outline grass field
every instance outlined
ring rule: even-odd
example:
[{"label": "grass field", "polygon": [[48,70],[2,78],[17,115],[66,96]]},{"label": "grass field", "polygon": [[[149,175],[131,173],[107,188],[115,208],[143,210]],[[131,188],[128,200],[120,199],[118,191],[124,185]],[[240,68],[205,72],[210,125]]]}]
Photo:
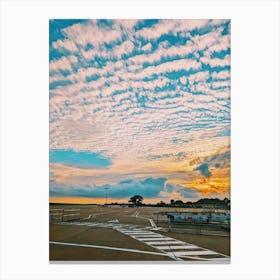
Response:
[{"label": "grass field", "polygon": [[[166,216],[157,215],[157,212],[175,211],[180,211],[180,209],[173,209],[149,207],[130,208],[117,206],[104,207],[98,206],[76,205],[51,205],[50,207],[53,219],[50,224],[50,252],[49,257],[50,261],[153,261],[194,261],[225,260],[229,261],[230,249],[230,236],[221,230],[221,236],[217,235],[192,233],[187,232],[188,228],[193,226],[169,226]],[[63,208],[64,218],[61,217]]]}]

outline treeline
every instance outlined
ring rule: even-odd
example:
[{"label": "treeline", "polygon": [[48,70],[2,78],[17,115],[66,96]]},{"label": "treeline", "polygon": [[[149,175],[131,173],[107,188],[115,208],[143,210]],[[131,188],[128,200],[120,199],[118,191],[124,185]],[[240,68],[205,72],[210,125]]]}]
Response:
[{"label": "treeline", "polygon": [[[108,205],[115,205],[131,207],[139,206],[144,207],[170,207],[191,208],[205,208],[226,209],[230,209],[230,200],[227,198],[221,199],[223,200],[216,198],[204,198],[194,202],[187,201],[185,202],[181,200],[173,200],[173,199],[168,203],[161,201],[158,202],[153,204],[151,203],[143,203],[143,199],[140,195],[136,195],[130,199],[128,203],[118,203],[118,202],[103,204],[103,206]],[[50,205],[77,205],[79,204],[50,203]],[[97,204],[86,204],[89,205],[99,205]]]},{"label": "treeline", "polygon": [[192,202],[188,201],[184,202],[181,200],[170,200],[170,203],[168,203],[161,201],[157,203],[153,204],[149,203],[143,203],[142,201],[138,203],[133,203],[130,199],[129,203],[130,202],[129,204],[117,203],[111,203],[107,205],[122,205],[131,206],[152,207],[170,207],[191,208],[205,208],[226,209],[230,209],[230,201],[227,197],[222,200],[217,198],[204,198],[194,202]]},{"label": "treeline", "polygon": [[223,200],[216,198],[204,198],[199,200],[195,202],[189,202],[191,201],[184,202],[181,200],[171,200],[170,203],[165,203],[162,201],[161,201],[155,205],[159,206],[164,207],[164,206],[169,207],[176,207],[195,208],[214,208],[229,209],[230,207],[230,201],[228,198],[224,198]]}]

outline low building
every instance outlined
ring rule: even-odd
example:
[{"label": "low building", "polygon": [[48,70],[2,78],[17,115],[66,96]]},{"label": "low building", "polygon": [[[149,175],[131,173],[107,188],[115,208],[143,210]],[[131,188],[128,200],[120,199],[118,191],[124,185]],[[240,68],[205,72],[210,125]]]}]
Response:
[{"label": "low building", "polygon": [[169,223],[195,223],[199,224],[204,223],[229,223],[230,221],[230,214],[228,213],[216,213],[210,212],[206,213],[202,212],[170,212],[165,214],[168,216]]}]

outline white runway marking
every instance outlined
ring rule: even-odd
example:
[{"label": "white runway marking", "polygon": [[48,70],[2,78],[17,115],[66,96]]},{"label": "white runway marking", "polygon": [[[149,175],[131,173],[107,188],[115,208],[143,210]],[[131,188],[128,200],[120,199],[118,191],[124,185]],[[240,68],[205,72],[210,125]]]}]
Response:
[{"label": "white runway marking", "polygon": [[230,260],[230,258],[223,257],[225,258],[216,258],[204,259],[206,260],[224,262],[229,262]]},{"label": "white runway marking", "polygon": [[76,216],[81,214],[79,213],[75,213],[77,214],[64,214],[63,217],[68,216]]},{"label": "white runway marking", "polygon": [[150,222],[152,227],[156,228],[157,226],[155,223],[152,219],[149,219]]},{"label": "white runway marking", "polygon": [[170,240],[174,240],[172,238],[166,237],[159,237],[157,238],[138,238],[138,240],[143,241],[157,241]]},{"label": "white runway marking", "polygon": [[144,234],[147,232],[145,231],[135,231],[137,230],[133,231],[129,230],[131,231],[118,230],[121,232],[127,234],[135,234],[133,235],[140,234]]},{"label": "white runway marking", "polygon": [[[152,231],[155,228],[147,227],[142,227],[135,225],[123,224],[101,223],[92,223],[70,222],[62,222],[58,224],[69,225],[85,225],[90,226],[111,228],[116,230],[136,240],[152,247],[162,252],[161,254],[169,256],[169,257],[179,261],[187,261],[191,260],[208,261],[218,263],[229,263],[230,259],[229,257],[223,254],[213,251],[191,244],[169,237],[165,236],[161,234],[157,231],[156,233]],[[184,260],[185,257],[189,260]],[[108,248],[114,248],[113,246]],[[183,250],[185,251],[178,251]]]},{"label": "white runway marking", "polygon": [[119,220],[117,219],[113,219],[115,220],[110,220],[107,222],[112,223],[119,223]]},{"label": "white runway marking", "polygon": [[186,244],[182,241],[173,241],[165,242],[167,241],[163,242],[154,241],[152,242],[145,242],[149,245],[158,245],[173,244]]},{"label": "white runway marking", "polygon": [[180,249],[197,249],[198,247],[194,245],[186,245],[178,246],[174,246],[170,245],[172,246],[156,246],[156,248],[163,250]]},{"label": "white runway marking", "polygon": [[129,233],[132,235],[138,237],[146,237],[144,236],[149,237],[162,237],[162,235],[158,233]]},{"label": "white runway marking", "polygon": [[173,250],[172,254],[176,256],[191,256],[208,255],[215,255],[218,253],[211,251],[186,251],[182,252],[180,251],[176,251],[174,252]]},{"label": "white runway marking", "polygon": [[170,257],[168,254],[164,253],[153,252],[149,251],[145,251],[133,249],[124,248],[116,247],[101,246],[97,245],[86,244],[72,243],[58,242],[54,241],[50,241],[49,244],[58,245],[70,246],[81,247],[91,248],[104,249],[120,251],[130,252],[146,254],[157,255]]},{"label": "white runway marking", "polygon": [[138,217],[140,213],[140,211],[138,211],[134,212],[131,216],[137,218],[138,218]]}]

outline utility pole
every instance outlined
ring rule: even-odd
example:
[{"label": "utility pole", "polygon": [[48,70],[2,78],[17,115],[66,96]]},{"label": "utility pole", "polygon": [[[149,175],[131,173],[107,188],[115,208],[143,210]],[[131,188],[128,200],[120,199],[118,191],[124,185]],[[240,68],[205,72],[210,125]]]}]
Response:
[{"label": "utility pole", "polygon": [[125,203],[125,190],[123,190],[123,206]]},{"label": "utility pole", "polygon": [[105,196],[106,194],[106,200],[105,204],[107,204],[107,200],[108,194],[107,193],[108,187],[105,187],[105,192],[106,190]]}]

